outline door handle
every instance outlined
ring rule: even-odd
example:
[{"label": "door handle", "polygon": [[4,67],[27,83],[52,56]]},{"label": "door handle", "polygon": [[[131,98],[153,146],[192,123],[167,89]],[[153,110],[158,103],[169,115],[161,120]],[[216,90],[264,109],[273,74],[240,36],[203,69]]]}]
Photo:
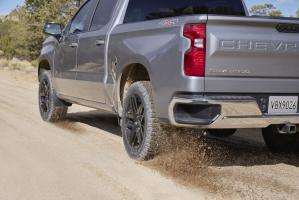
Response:
[{"label": "door handle", "polygon": [[72,48],[77,48],[78,47],[78,43],[71,43],[69,46]]},{"label": "door handle", "polygon": [[105,43],[105,41],[103,40],[96,40],[95,44],[98,46],[104,45]]}]

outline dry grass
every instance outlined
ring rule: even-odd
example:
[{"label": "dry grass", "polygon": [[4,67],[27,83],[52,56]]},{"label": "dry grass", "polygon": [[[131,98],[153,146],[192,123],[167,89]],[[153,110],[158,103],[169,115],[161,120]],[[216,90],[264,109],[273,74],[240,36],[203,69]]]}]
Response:
[{"label": "dry grass", "polygon": [[29,62],[25,60],[20,60],[16,58],[12,59],[13,60],[9,60],[2,58],[0,58],[0,70],[8,70],[21,71],[30,73],[31,72],[35,72],[36,70],[33,65]]}]

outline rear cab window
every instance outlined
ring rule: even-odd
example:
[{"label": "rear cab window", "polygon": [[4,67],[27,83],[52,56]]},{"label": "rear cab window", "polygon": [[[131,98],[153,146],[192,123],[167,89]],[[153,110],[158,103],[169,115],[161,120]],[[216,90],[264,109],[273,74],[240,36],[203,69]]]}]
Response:
[{"label": "rear cab window", "polygon": [[242,0],[130,0],[125,17],[124,23],[130,23],[151,20],[164,18],[171,17],[191,15],[210,14],[221,15],[242,16],[246,16],[246,13],[243,2]]}]

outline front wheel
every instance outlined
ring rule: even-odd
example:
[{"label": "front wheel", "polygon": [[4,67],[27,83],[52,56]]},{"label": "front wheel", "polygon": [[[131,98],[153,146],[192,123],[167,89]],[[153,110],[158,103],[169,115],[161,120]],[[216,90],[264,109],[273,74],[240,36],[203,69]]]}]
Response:
[{"label": "front wheel", "polygon": [[291,135],[285,134],[280,134],[279,131],[279,126],[277,125],[273,125],[266,128],[262,130],[263,134],[264,140],[269,149],[274,152],[292,152],[299,151],[299,133]]},{"label": "front wheel", "polygon": [[41,76],[40,80],[39,89],[39,108],[40,114],[43,120],[49,122],[55,122],[61,120],[66,116],[68,108],[63,101],[57,98],[54,90],[50,71],[44,71]]},{"label": "front wheel", "polygon": [[131,85],[129,88],[123,104],[122,123],[122,131],[123,139],[126,150],[130,157],[136,160],[142,161],[150,159],[156,155],[159,147],[159,145],[162,141],[158,139],[159,135],[159,131],[161,126],[156,117],[152,92],[152,87],[149,81],[145,81],[143,82],[137,82]]}]

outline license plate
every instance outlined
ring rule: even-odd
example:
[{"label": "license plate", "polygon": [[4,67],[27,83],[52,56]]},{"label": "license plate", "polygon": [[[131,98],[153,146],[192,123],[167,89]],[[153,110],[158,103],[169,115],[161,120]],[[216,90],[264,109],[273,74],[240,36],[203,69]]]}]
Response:
[{"label": "license plate", "polygon": [[298,111],[298,96],[271,96],[270,95],[269,100],[268,114],[296,114]]}]

